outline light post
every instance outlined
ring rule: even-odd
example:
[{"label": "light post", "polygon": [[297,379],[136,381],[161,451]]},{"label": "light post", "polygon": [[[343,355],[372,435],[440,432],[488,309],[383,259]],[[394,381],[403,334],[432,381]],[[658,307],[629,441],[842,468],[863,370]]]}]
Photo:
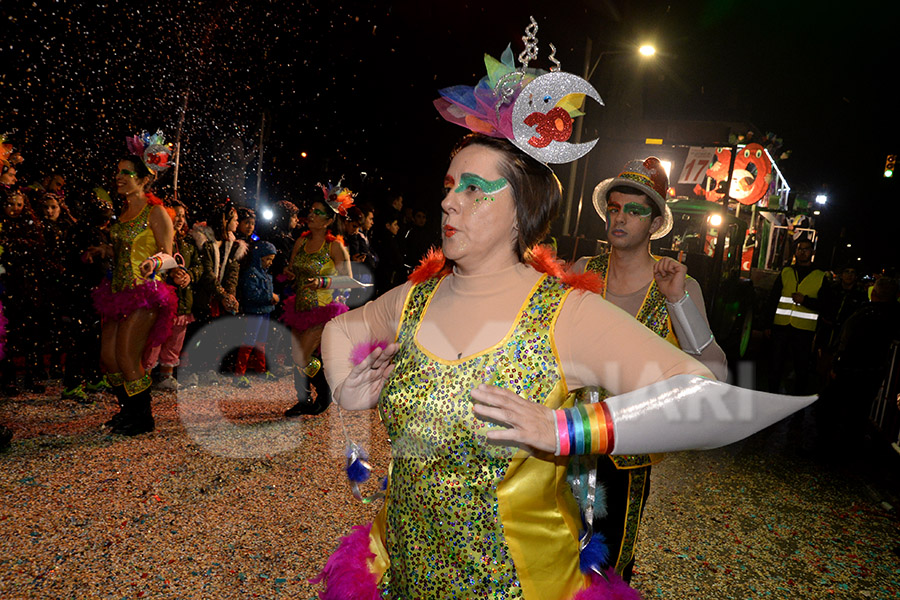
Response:
[{"label": "light post", "polygon": [[[565,203],[565,214],[563,224],[563,233],[572,235],[574,239],[573,260],[577,251],[580,219],[583,206],[585,181],[587,176],[586,169],[586,156],[572,162],[570,166]],[[601,60],[605,55],[620,54],[632,54],[635,50],[603,50],[591,64],[592,48],[592,39],[587,37],[583,78],[589,82]],[[580,165],[584,165],[585,169],[579,187],[579,197],[577,210],[575,216],[574,228],[570,230],[570,225],[572,218],[575,186],[577,182],[577,172]],[[653,57],[657,51],[652,44],[644,44],[637,49],[638,54],[645,58]],[[581,142],[584,117],[580,117],[575,127],[573,143],[577,145]]]}]

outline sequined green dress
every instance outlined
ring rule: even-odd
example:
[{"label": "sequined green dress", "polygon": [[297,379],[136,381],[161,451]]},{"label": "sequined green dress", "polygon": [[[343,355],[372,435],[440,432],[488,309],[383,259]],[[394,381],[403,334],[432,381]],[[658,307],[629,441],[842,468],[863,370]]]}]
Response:
[{"label": "sequined green dress", "polygon": [[498,344],[475,355],[451,362],[437,357],[419,345],[415,337],[430,301],[442,279],[434,278],[413,287],[407,297],[397,336],[401,347],[395,358],[396,366],[383,391],[378,407],[391,439],[393,457],[386,504],[371,530],[372,569],[380,579],[382,597],[431,599],[462,598],[570,598],[587,583],[578,569],[578,510],[565,479],[567,459],[544,454],[532,455],[516,448],[487,443],[483,436],[490,425],[474,417],[470,390],[482,382],[497,385],[555,409],[562,405],[567,394],[553,340],[553,326],[569,288],[552,277],[539,278],[506,336]]},{"label": "sequined green dress", "polygon": [[325,241],[319,249],[313,252],[307,252],[305,242],[301,244],[290,266],[295,278],[295,295],[286,299],[281,320],[297,331],[302,331],[325,323],[336,316],[349,310],[348,306],[341,302],[332,289],[314,289],[302,285],[310,278],[324,276],[336,276],[338,272],[330,253],[332,238]]}]

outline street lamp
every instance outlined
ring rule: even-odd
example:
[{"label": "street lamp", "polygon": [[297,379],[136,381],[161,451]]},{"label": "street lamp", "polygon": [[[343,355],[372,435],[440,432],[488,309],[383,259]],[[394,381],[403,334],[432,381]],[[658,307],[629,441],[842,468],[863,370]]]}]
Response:
[{"label": "street lamp", "polygon": [[818,194],[815,199],[816,203],[820,205],[825,205],[827,202],[827,195],[823,194]]},{"label": "street lamp", "polygon": [[[573,253],[577,251],[578,237],[584,192],[585,180],[587,176],[586,170],[582,177],[577,210],[575,216],[574,228],[570,230],[573,207],[575,187],[578,167],[582,163],[582,159],[571,162],[565,201],[566,212],[563,221],[563,232],[568,234],[569,230],[575,239],[575,246]],[[590,62],[592,53],[592,40],[588,36],[585,51],[585,64],[584,79],[589,82],[604,55],[621,54],[628,54],[634,51],[619,50],[602,51],[591,66]],[[645,44],[639,47],[638,52],[642,57],[647,58],[655,55],[656,51],[655,47],[650,44]],[[573,142],[576,146],[581,140],[584,117],[577,120],[573,137]]]}]

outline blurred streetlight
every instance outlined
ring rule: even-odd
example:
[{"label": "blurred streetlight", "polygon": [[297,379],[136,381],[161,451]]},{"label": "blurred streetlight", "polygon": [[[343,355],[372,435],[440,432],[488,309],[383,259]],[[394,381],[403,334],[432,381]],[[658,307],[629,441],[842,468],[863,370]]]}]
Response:
[{"label": "blurred streetlight", "polygon": [[[566,210],[563,222],[563,232],[571,232],[576,239],[574,251],[577,251],[577,241],[584,195],[585,180],[587,176],[586,169],[581,179],[580,189],[577,210],[574,211],[574,228],[570,229],[570,225],[573,214],[574,197],[576,188],[576,178],[578,166],[583,162],[579,159],[570,163],[570,168],[565,202]],[[585,68],[583,78],[589,82],[604,56],[616,54],[631,54],[635,50],[616,50],[602,51],[591,65],[592,48],[593,44],[589,36],[585,48]],[[572,138],[572,143],[576,145],[581,142],[582,131],[584,119],[583,117],[576,121],[575,129]],[[655,47],[649,44],[644,44],[637,49],[641,57],[646,58],[654,56],[656,52]]]},{"label": "blurred streetlight", "polygon": [[821,205],[825,205],[827,202],[827,195],[823,194],[818,194],[815,199],[816,203]]}]

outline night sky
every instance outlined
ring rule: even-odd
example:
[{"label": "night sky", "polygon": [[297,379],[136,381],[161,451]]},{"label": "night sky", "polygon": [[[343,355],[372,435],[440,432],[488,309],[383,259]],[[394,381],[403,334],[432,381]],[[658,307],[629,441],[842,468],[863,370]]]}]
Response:
[{"label": "night sky", "polygon": [[[900,263],[893,232],[900,217],[898,183],[881,178],[886,154],[898,152],[896,25],[900,7],[855,9],[836,2],[641,1],[499,2],[316,2],[195,0],[160,2],[4,2],[0,9],[6,33],[0,43],[0,127],[25,154],[19,182],[29,182],[49,167],[66,173],[71,196],[109,181],[127,135],[160,129],[173,141],[183,115],[180,196],[202,208],[225,196],[217,185],[224,167],[245,152],[248,194],[255,195],[258,139],[264,119],[262,202],[289,199],[298,203],[317,197],[314,183],[343,176],[364,200],[379,201],[389,189],[402,192],[407,201],[436,211],[447,152],[464,131],[439,119],[431,104],[440,87],[474,83],[484,74],[483,53],[499,56],[509,42],[518,54],[529,14],[539,20],[540,67],[547,67],[548,42],[554,42],[564,70],[582,73],[587,37],[592,39],[594,57],[607,51],[592,81],[606,100],[625,85],[643,89],[643,115],[648,118],[744,121],[782,138],[792,156],[779,164],[793,189],[808,196],[824,190],[832,199],[818,225],[823,235],[818,257],[826,262],[842,231],[869,270]],[[646,39],[656,44],[660,54],[641,69],[627,69],[628,52]],[[171,172],[160,184],[172,186]],[[566,167],[557,170],[565,184]],[[615,173],[597,173],[597,181]]]}]

